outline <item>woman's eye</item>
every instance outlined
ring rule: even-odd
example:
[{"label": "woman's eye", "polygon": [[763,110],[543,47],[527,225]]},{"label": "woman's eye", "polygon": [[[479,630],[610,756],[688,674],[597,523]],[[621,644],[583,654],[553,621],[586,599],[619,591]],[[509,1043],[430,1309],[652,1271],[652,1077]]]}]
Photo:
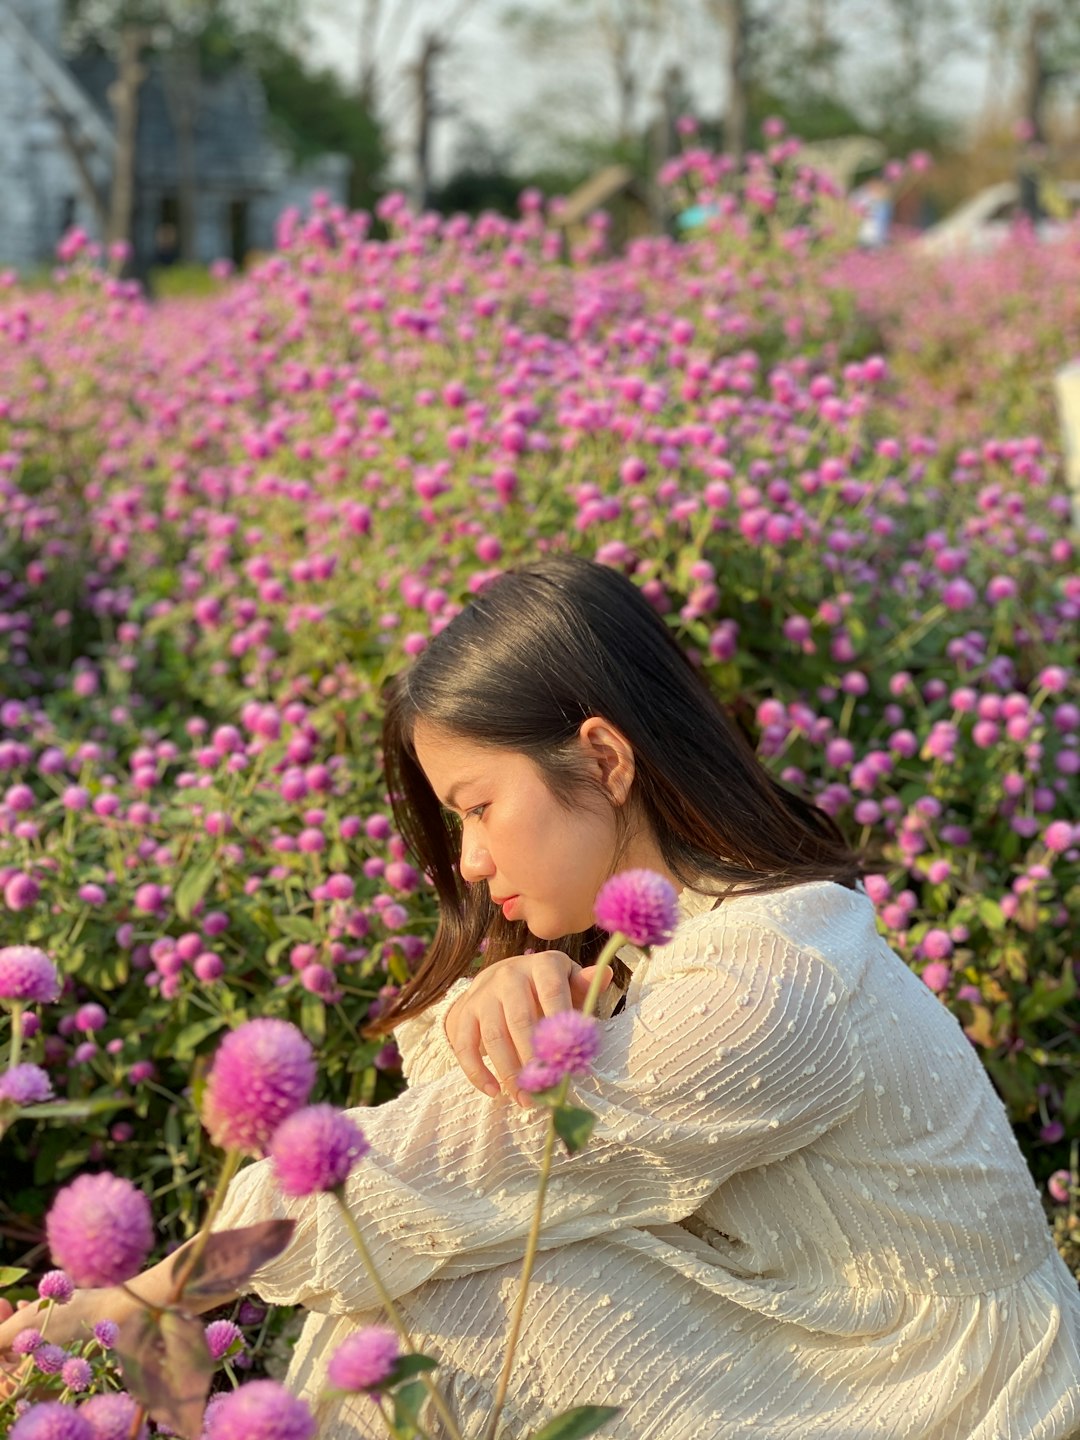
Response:
[{"label": "woman's eye", "polygon": [[488,807],[486,803],[468,810],[464,812],[466,818],[473,818],[471,817],[481,818]]}]

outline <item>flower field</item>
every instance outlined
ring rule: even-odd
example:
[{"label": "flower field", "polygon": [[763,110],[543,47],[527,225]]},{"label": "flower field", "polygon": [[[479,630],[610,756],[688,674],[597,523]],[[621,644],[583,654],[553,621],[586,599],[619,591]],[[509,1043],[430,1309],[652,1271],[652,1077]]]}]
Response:
[{"label": "flower field", "polygon": [[45,1065],[56,1098],[89,1104],[67,1125],[9,1111],[1,1221],[9,1261],[32,1254],[55,1185],[102,1165],[152,1191],[160,1235],[189,1235],[217,1165],[192,1104],[192,1085],[227,1029],[258,1015],[293,1020],[318,1050],[318,1099],[353,1105],[386,1099],[398,1085],[395,1047],[358,1038],[364,1018],[423,952],[435,905],[391,825],[377,749],[381,688],[496,570],[548,548],[570,548],[631,573],[736,712],[774,773],[808,790],[879,862],[870,889],[885,937],[956,1015],[996,1082],[1075,1266],[1068,1173],[1080,1109],[1080,542],[1071,531],[1049,388],[1052,370],[1080,352],[1080,240],[1043,254],[1024,242],[987,261],[928,270],[904,255],[850,256],[792,147],[779,146],[715,223],[682,241],[647,239],[610,258],[601,225],[570,251],[533,194],[516,220],[412,216],[395,196],[373,218],[323,207],[283,223],[278,252],[203,297],[150,304],[135,287],[100,273],[74,236],[52,289],[0,282],[0,941],[45,949],[67,980],[60,1001],[29,1017],[22,1057]]}]

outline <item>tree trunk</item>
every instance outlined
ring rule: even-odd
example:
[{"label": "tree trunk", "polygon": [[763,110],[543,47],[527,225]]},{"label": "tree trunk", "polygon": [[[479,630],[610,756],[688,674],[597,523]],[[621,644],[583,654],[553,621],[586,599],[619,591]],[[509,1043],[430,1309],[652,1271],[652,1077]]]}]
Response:
[{"label": "tree trunk", "polygon": [[733,160],[737,168],[741,168],[746,153],[748,121],[748,25],[747,0],[728,0],[725,7],[727,14],[727,64],[728,100],[724,128],[724,149]]},{"label": "tree trunk", "polygon": [[358,80],[358,92],[360,100],[368,114],[374,116],[378,99],[378,72],[376,51],[377,35],[381,4],[381,0],[363,0],[360,22],[360,58]]},{"label": "tree trunk", "polygon": [[423,211],[431,204],[431,133],[438,106],[434,91],[434,75],[436,64],[445,51],[445,44],[436,33],[429,33],[424,38],[419,59],[415,67],[417,115],[414,155],[415,163],[414,200],[418,210]]},{"label": "tree trunk", "polygon": [[166,58],[164,69],[165,91],[176,143],[178,190],[178,249],[181,262],[191,264],[197,261],[197,171],[195,133],[201,79],[198,56],[194,45],[182,44]]},{"label": "tree trunk", "polygon": [[140,89],[146,73],[141,63],[141,52],[146,37],[139,27],[128,25],[121,32],[117,79],[110,88],[109,96],[116,118],[116,148],[110,200],[107,239],[109,246],[124,241],[133,249],[133,223],[135,208],[138,116]]}]

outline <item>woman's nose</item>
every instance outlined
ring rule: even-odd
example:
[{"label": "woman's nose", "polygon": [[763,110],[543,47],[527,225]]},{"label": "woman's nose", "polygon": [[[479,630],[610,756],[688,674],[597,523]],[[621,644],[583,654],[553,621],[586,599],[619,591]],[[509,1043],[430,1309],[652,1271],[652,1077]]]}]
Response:
[{"label": "woman's nose", "polygon": [[489,850],[477,837],[463,836],[459,868],[463,879],[469,884],[489,877],[495,873]]}]

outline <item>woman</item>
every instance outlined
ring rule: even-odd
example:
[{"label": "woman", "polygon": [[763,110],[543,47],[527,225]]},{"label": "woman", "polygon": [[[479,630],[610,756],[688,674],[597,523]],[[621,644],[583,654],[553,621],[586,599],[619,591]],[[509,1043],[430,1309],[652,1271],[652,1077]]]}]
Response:
[{"label": "woman", "polygon": [[[351,1208],[420,1348],[441,1358],[441,1382],[466,1433],[477,1434],[490,1407],[532,1207],[545,1114],[502,1096],[528,1055],[533,1020],[579,1000],[597,939],[590,927],[596,890],[613,871],[645,866],[678,888],[681,922],[672,940],[647,956],[626,946],[617,983],[606,992],[603,1051],[574,1093],[599,1119],[583,1152],[557,1158],[521,1348],[499,1435],[520,1438],[571,1404],[613,1403],[623,1412],[604,1432],[624,1440],[900,1440],[1067,1440],[1080,1424],[1080,1298],[1049,1238],[1037,1194],[998,1100],[958,1023],[880,939],[857,861],[826,816],[769,779],[633,584],[609,569],[564,556],[502,576],[457,617],[392,689],[384,729],[384,759],[398,825],[440,894],[440,927],[419,973],[374,1028],[396,1030],[410,1087],[361,1119],[373,1150],[347,1184]],[[315,1396],[336,1343],[379,1312],[331,1199],[284,1201],[263,1162],[233,1183],[220,1227],[288,1213],[299,1221],[292,1245],[253,1280],[263,1299],[310,1308],[290,1374],[294,1388]],[[370,1402],[353,1397],[332,1410],[320,1434],[354,1440],[374,1427]],[[485,967],[467,979],[479,950]]]}]

